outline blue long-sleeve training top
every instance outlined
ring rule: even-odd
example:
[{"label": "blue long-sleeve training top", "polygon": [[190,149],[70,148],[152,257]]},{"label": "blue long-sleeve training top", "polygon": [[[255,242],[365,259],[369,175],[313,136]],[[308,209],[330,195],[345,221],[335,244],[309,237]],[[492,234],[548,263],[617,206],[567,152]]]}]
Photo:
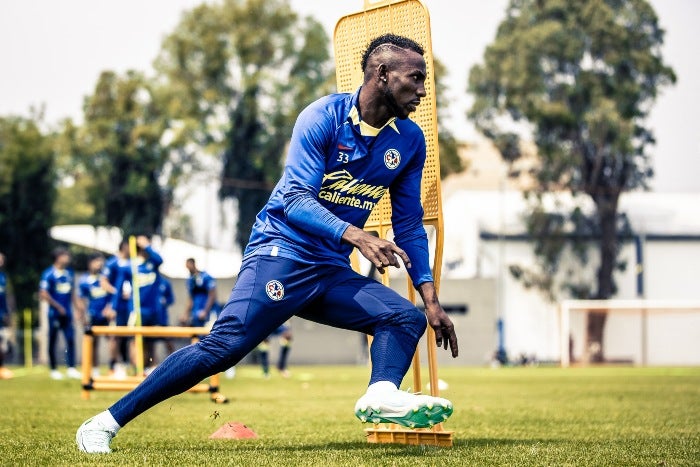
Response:
[{"label": "blue long-sleeve training top", "polygon": [[421,178],[426,155],[425,137],[419,126],[411,120],[391,119],[384,127],[377,129],[362,121],[358,109],[359,90],[353,94],[333,94],[317,100],[301,112],[294,127],[283,175],[267,203],[257,216],[245,255],[274,253],[308,264],[327,264],[348,266],[352,246],[340,241],[349,224],[362,228],[374,207],[388,190],[391,197],[394,242],[408,254],[412,264],[408,272],[415,286],[433,280],[430,268],[427,236],[422,222],[423,214],[420,197]]},{"label": "blue long-sleeve training top", "polygon": [[[159,268],[163,261],[162,257],[149,245],[144,249],[148,254],[148,258],[144,259],[140,257],[136,258],[138,262],[137,267],[139,294],[141,313],[145,315],[157,313],[160,307],[159,276]],[[119,272],[119,277],[115,288],[119,291],[123,290],[124,282],[129,281],[133,288],[131,265],[130,261],[121,266]],[[115,293],[113,297],[112,308],[117,309],[120,293]],[[134,310],[133,291],[129,303],[129,309]]]},{"label": "blue long-sleeve training top", "polygon": [[[65,316],[72,319],[72,305],[74,281],[74,273],[72,269],[59,269],[52,265],[43,271],[40,281],[40,290],[46,291],[57,302],[65,309]],[[64,316],[51,304],[48,313],[49,319],[55,319]]]},{"label": "blue long-sleeve training top", "polygon": [[112,294],[110,294],[100,285],[100,276],[96,274],[87,273],[82,275],[79,281],[78,292],[79,297],[88,301],[88,305],[87,310],[89,315],[94,319],[102,318],[102,313],[106,307],[112,300]]},{"label": "blue long-sleeve training top", "polygon": [[[119,278],[120,271],[122,267],[129,268],[129,260],[120,258],[117,256],[113,256],[106,261],[102,274],[112,286],[116,288]],[[129,301],[122,297],[122,291],[118,290],[113,296],[112,307],[116,312],[129,312]]]}]

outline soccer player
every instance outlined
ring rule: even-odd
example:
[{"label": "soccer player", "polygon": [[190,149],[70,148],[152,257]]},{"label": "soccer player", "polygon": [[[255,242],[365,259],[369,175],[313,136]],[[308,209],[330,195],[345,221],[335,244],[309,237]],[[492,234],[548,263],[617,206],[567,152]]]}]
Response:
[{"label": "soccer player", "polygon": [[269,348],[271,336],[279,336],[280,348],[279,358],[277,364],[277,368],[283,378],[289,378],[290,374],[287,368],[287,364],[289,353],[291,346],[292,334],[290,326],[286,324],[280,326],[258,346],[258,350],[264,378],[269,378],[270,365],[269,362]]},{"label": "soccer player", "polygon": [[175,297],[171,283],[168,279],[161,275],[160,274],[158,288],[159,286],[160,304],[158,315],[158,325],[163,326],[169,326],[169,309],[175,302]]},{"label": "soccer player", "polygon": [[[160,275],[158,284],[160,300],[160,306],[158,312],[157,324],[160,326],[169,326],[169,309],[175,302],[175,297],[171,283],[168,279],[161,275]],[[164,337],[160,338],[156,338],[155,341],[161,341],[165,344],[167,355],[173,353],[174,349],[173,339],[169,337]]]},{"label": "soccer player", "polygon": [[[131,295],[131,284],[127,282],[122,282],[122,289],[118,291],[116,287],[121,270],[130,268],[128,240],[122,240],[119,245],[117,253],[106,261],[101,280],[102,287],[112,295],[112,300],[108,303],[105,313],[117,326],[127,326],[129,317],[129,302]],[[109,366],[110,370],[115,377],[121,378],[126,376],[126,367],[130,361],[129,350],[129,337],[110,337],[110,359]],[[118,361],[121,356],[121,362]]]},{"label": "soccer player", "polygon": [[189,272],[190,276],[187,280],[186,284],[189,298],[185,310],[184,315],[181,321],[195,327],[205,326],[210,318],[210,313],[215,309],[217,296],[216,295],[216,280],[206,272],[198,269],[194,258],[190,258],[186,260],[185,265]]},{"label": "soccer player", "polygon": [[78,301],[74,289],[74,273],[70,267],[71,255],[67,250],[58,247],[53,253],[53,264],[42,273],[39,290],[40,299],[48,303],[49,307],[48,313],[49,335],[48,349],[50,368],[50,378],[55,379],[63,379],[63,374],[57,370],[56,347],[59,333],[63,333],[66,349],[67,377],[80,380],[81,374],[75,367],[75,352],[73,312],[73,305],[79,314],[79,318],[84,321],[82,303]]},{"label": "soccer player", "polygon": [[[429,251],[420,198],[422,171],[426,155],[425,138],[419,126],[408,118],[425,96],[426,66],[421,45],[407,38],[386,34],[373,40],[362,55],[363,85],[353,94],[333,94],[317,100],[301,112],[295,124],[283,174],[266,205],[258,214],[235,286],[211,332],[200,341],[174,352],[142,383],[103,412],[83,422],[75,435],[79,450],[92,453],[111,452],[110,443],[118,430],[155,404],[187,390],[206,377],[234,365],[293,315],[320,323],[373,335],[371,375],[366,393],[355,404],[355,415],[363,421],[393,422],[410,427],[427,427],[447,419],[454,409],[447,399],[408,393],[398,389],[428,323],[435,331],[437,346],[450,347],[453,358],[459,353],[453,324],[439,303],[429,264]],[[383,273],[388,266],[399,267],[402,261],[425,304],[425,313],[389,288],[352,270],[348,257],[354,247]],[[388,190],[391,195],[394,242],[373,236],[362,229],[373,207]]]},{"label": "soccer player", "polygon": [[[110,324],[111,312],[107,308],[108,303],[111,301],[112,297],[102,286],[101,275],[105,264],[103,255],[99,253],[94,253],[88,259],[88,271],[79,279],[78,296],[82,299],[87,310],[88,326],[106,326]],[[93,377],[99,376],[99,336],[94,336],[93,355],[93,364],[92,373]]]},{"label": "soccer player", "polygon": [[5,346],[7,345],[4,341],[4,331],[6,326],[9,327],[11,319],[11,313],[8,305],[7,288],[7,277],[4,270],[5,262],[5,258],[4,254],[0,252],[0,379],[8,379],[13,377],[12,371],[5,367]]},{"label": "soccer player", "polygon": [[[132,284],[129,288],[133,290],[130,297],[129,304],[130,315],[129,320],[130,325],[135,322],[135,310],[134,296],[138,287],[141,324],[143,326],[155,326],[159,324],[158,320],[161,306],[160,277],[159,268],[163,261],[161,257],[152,247],[148,237],[141,235],[136,237],[137,252],[136,263],[137,276],[135,280],[132,275],[132,267],[129,260],[129,266],[120,268],[115,290],[123,290],[126,283]],[[144,339],[144,352],[145,364],[153,361],[154,339]],[[116,309],[119,299],[115,296],[112,302],[112,307]]]}]

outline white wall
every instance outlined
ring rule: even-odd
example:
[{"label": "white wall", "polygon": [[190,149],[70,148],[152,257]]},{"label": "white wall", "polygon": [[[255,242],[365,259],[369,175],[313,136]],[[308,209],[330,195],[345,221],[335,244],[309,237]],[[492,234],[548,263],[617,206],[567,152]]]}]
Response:
[{"label": "white wall", "polygon": [[[559,356],[559,331],[556,305],[547,301],[539,292],[526,289],[506,272],[503,276],[503,314],[505,322],[506,349],[511,357],[522,353],[535,355],[542,360],[557,360]],[[700,241],[673,241],[647,240],[644,247],[645,269],[645,299],[700,299]],[[647,324],[647,363],[651,365],[700,365],[700,312],[677,312],[665,311],[650,313]],[[641,314],[611,313],[606,324],[605,340],[606,358],[630,361],[638,364],[642,362],[642,325]],[[619,290],[615,298],[636,298],[635,245],[629,244],[623,247],[622,256],[628,263],[626,271],[616,273],[616,279]],[[506,242],[503,251],[505,264],[535,264],[531,245],[525,242]],[[582,356],[585,328],[584,313],[576,312],[572,316],[571,325],[575,357]],[[498,241],[482,241],[485,258],[497,259],[499,250]],[[493,259],[483,261],[481,270],[485,277],[498,277],[498,266]],[[581,272],[591,274],[596,268],[590,265],[590,271]]]}]

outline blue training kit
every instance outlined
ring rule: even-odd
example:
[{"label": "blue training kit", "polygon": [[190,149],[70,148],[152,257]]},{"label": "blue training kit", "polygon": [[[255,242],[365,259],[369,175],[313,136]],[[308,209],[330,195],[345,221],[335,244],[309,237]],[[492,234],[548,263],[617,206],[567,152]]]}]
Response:
[{"label": "blue training kit", "polygon": [[163,326],[169,326],[169,308],[176,302],[171,282],[161,275],[159,278],[158,288],[159,287],[160,304],[158,313],[157,324]]},{"label": "blue training kit", "polygon": [[70,269],[58,269],[52,266],[42,272],[40,283],[40,290],[46,291],[50,296],[64,308],[66,314],[62,314],[53,306],[49,304],[48,317],[49,333],[48,350],[50,367],[53,371],[57,368],[56,347],[59,332],[63,334],[66,345],[66,363],[68,367],[75,367],[75,353],[74,332],[72,316],[72,305],[74,281],[74,272]]},{"label": "blue training kit", "polygon": [[[199,317],[199,313],[205,309],[209,296],[210,291],[216,287],[216,279],[205,271],[199,271],[188,278],[186,284],[188,292],[192,300],[192,307],[190,319],[192,326],[203,326],[209,319],[208,315],[203,319]],[[215,309],[215,302],[211,307]]]},{"label": "blue training kit", "polygon": [[330,264],[348,267],[352,246],[341,242],[341,237],[350,224],[362,228],[374,207],[388,190],[391,196],[394,242],[404,250],[413,263],[408,272],[415,286],[433,280],[429,266],[427,238],[422,222],[423,214],[420,198],[420,188],[425,156],[425,139],[421,130],[413,120],[390,120],[379,132],[360,120],[357,103],[358,93],[330,95],[315,102],[300,114],[293,133],[284,172],[267,204],[258,214],[245,255],[269,254],[275,246],[279,255],[307,264]]},{"label": "blue training kit", "polygon": [[349,224],[362,228],[372,209],[388,190],[391,196],[394,242],[408,254],[412,264],[408,272],[415,286],[433,280],[429,266],[427,236],[423,227],[420,187],[425,154],[425,141],[421,130],[413,121],[392,119],[379,130],[361,121],[358,109],[358,92],[351,94],[334,94],[318,100],[302,111],[295,125],[283,175],[266,205],[258,214],[237,280],[229,299],[209,334],[200,341],[174,352],[136,388],[108,409],[120,427],[157,403],[186,390],[206,377],[235,365],[263,340],[293,316],[332,326],[374,335],[371,350],[372,367],[370,382],[391,381],[398,387],[410,365],[417,344],[427,325],[424,313],[391,289],[352,270],[348,259],[353,247],[340,241]]},{"label": "blue training kit", "polygon": [[[129,267],[129,260],[120,258],[117,256],[113,256],[106,261],[102,274],[112,286],[116,288],[120,273],[121,268]],[[129,310],[129,300],[124,298],[123,297],[122,290],[118,289],[113,296],[112,307],[116,314],[116,325],[120,326],[124,326],[128,324]]]},{"label": "blue training kit", "polygon": [[96,274],[85,274],[80,278],[78,292],[79,297],[88,301],[87,311],[88,311],[90,325],[109,325],[109,320],[103,316],[103,312],[112,299],[112,295],[102,288],[100,281],[100,276]]},{"label": "blue training kit", "polygon": [[[158,325],[159,311],[161,307],[160,278],[159,268],[163,261],[161,256],[149,246],[144,249],[148,253],[148,258],[137,257],[137,277],[139,292],[141,319],[141,325]],[[123,289],[125,282],[130,282],[133,288],[131,264],[130,261],[120,267],[116,287],[118,291]],[[120,299],[115,293],[112,306],[116,309]],[[129,302],[129,309],[132,313],[134,309],[133,293]]]}]

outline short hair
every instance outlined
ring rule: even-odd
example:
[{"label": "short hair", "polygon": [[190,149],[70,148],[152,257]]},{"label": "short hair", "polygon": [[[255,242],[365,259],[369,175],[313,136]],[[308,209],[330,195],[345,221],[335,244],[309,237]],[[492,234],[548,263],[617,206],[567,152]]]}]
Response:
[{"label": "short hair", "polygon": [[422,56],[425,52],[422,46],[413,40],[406,37],[388,33],[374,38],[368,45],[362,55],[361,67],[364,72],[370,56],[377,51],[382,49],[384,45],[393,46],[402,49],[414,51]]},{"label": "short hair", "polygon": [[96,252],[94,253],[93,253],[88,256],[88,263],[98,259],[102,259],[105,257],[101,254],[103,253]]},{"label": "short hair", "polygon": [[70,257],[70,253],[68,249],[60,247],[56,248],[52,251],[52,257],[54,262],[61,256],[65,255],[69,255]]},{"label": "short hair", "polygon": [[196,262],[194,258],[191,257],[186,259],[186,263],[190,263],[191,262],[192,264],[196,264]]}]

